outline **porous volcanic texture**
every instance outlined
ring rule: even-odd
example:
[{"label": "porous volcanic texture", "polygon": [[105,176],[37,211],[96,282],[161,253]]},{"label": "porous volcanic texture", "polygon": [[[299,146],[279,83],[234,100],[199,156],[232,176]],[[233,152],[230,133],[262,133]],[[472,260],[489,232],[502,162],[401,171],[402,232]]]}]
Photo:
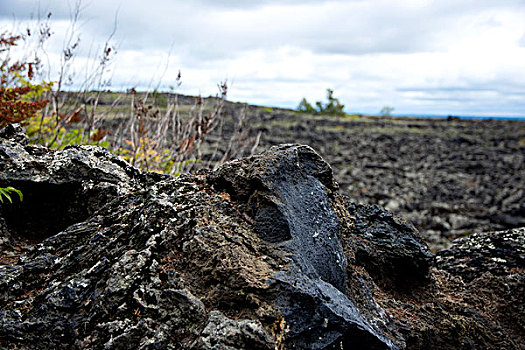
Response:
[{"label": "porous volcanic texture", "polygon": [[377,204],[410,221],[419,230],[433,251],[448,247],[452,239],[476,232],[506,229],[525,226],[525,121],[483,120],[375,117],[355,116],[344,117],[312,116],[279,109],[268,110],[252,107],[248,112],[254,132],[262,132],[261,149],[283,143],[298,143],[310,145],[334,168],[334,177],[339,184],[341,192],[349,196],[352,201],[364,204]]},{"label": "porous volcanic texture", "polygon": [[216,171],[174,178],[142,173],[100,147],[75,146],[58,152],[27,144],[19,127],[12,126],[0,133],[0,187],[11,185],[27,194],[23,202],[1,205],[0,212],[0,312],[0,347],[19,349],[312,349],[446,349],[461,348],[484,349],[519,349],[524,340],[524,229],[473,235],[434,256],[411,224],[378,207],[350,203],[339,194],[330,167],[310,146],[281,145],[256,156],[226,163]]},{"label": "porous volcanic texture", "polygon": [[[470,120],[451,117],[447,119],[389,117],[308,115],[285,109],[253,106],[242,103],[227,102],[223,109],[224,123],[209,135],[201,150],[202,161],[194,166],[207,166],[220,161],[231,145],[227,135],[231,135],[244,123],[241,129],[251,128],[250,136],[261,135],[258,152],[262,152],[275,145],[293,143],[308,145],[315,149],[332,167],[341,192],[349,196],[352,201],[363,204],[376,204],[410,221],[420,232],[434,252],[449,246],[453,239],[477,232],[525,227],[525,121],[500,120],[496,119]],[[104,126],[115,134],[125,120],[107,118]],[[196,97],[177,95],[178,103],[187,107],[198,102]],[[201,101],[206,111],[216,105],[217,99],[207,98]],[[107,94],[105,103],[111,104],[115,95]],[[128,97],[123,98],[120,103],[129,104]]]}]

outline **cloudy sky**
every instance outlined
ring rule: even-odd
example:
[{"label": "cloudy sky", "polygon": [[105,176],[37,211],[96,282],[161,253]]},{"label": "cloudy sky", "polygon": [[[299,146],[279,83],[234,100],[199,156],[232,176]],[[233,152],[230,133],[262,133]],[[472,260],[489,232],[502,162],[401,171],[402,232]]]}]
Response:
[{"label": "cloudy sky", "polygon": [[[231,86],[228,99],[264,105],[295,108],[303,96],[312,101],[324,100],[327,87],[335,90],[335,94],[346,106],[347,112],[376,113],[384,106],[395,107],[394,114],[406,113],[511,116],[525,116],[525,0],[342,0],[338,1],[306,0],[93,0],[82,2],[80,16],[74,30],[75,41],[80,34],[80,43],[72,70],[82,75],[88,62],[99,53],[117,23],[116,32],[111,41],[117,52],[112,61],[111,89],[159,87],[166,90],[175,83],[179,69],[182,74],[182,84],[176,91],[187,94],[216,95],[218,83],[227,79]],[[20,30],[51,12],[50,24],[54,36],[44,46],[51,66],[58,67],[65,37],[71,30],[71,17],[76,1],[60,0],[0,0],[0,30]]]}]

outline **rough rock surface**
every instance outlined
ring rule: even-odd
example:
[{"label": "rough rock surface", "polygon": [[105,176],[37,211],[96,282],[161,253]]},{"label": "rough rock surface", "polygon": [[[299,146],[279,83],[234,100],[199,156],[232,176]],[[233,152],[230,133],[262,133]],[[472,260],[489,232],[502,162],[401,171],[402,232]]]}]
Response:
[{"label": "rough rock surface", "polygon": [[525,228],[465,237],[448,250],[432,255],[416,230],[410,224],[378,207],[352,204],[338,194],[330,166],[308,146],[290,145],[274,147],[263,154],[225,164],[215,172],[174,178],[142,173],[99,147],[70,147],[58,152],[27,144],[19,129],[13,127],[0,133],[0,186],[15,186],[25,194],[24,202],[0,206],[0,347],[28,349],[70,348],[121,349],[281,349],[433,349],[454,348],[519,349],[524,343],[524,262]]},{"label": "rough rock surface", "polygon": [[[493,119],[476,120],[451,117],[446,119],[397,117],[345,116],[309,115],[290,110],[226,102],[223,110],[226,119],[223,127],[217,129],[209,135],[207,147],[203,147],[202,157],[205,161],[194,166],[207,166],[220,161],[230,144],[223,136],[232,134],[241,119],[251,127],[251,136],[261,135],[258,151],[262,152],[275,145],[293,143],[311,145],[331,166],[341,191],[355,202],[379,205],[411,222],[419,231],[433,252],[449,247],[453,239],[477,232],[496,231],[525,226],[525,121]],[[217,103],[214,98],[199,100],[195,97],[176,95],[180,105],[191,106],[199,101],[210,109]],[[109,118],[104,121],[104,129],[117,131],[124,120]],[[125,97],[117,103],[111,93],[101,97],[107,104],[116,103],[129,104]]]},{"label": "rough rock surface", "polygon": [[334,176],[343,191],[354,201],[366,204],[377,204],[412,222],[434,251],[449,246],[452,239],[476,232],[501,230],[525,226],[525,121],[415,118],[395,118],[311,116],[278,109],[269,112],[255,106],[247,112],[256,130],[262,132],[261,149],[266,149],[273,145],[292,142],[311,145],[334,168]]}]

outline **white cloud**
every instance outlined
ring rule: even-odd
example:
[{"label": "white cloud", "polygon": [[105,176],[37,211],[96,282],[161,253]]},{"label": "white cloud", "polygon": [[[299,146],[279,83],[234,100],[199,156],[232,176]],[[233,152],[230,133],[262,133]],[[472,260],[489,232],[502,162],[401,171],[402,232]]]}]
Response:
[{"label": "white cloud", "polygon": [[[378,112],[384,104],[394,106],[397,112],[457,114],[486,113],[525,114],[525,93],[522,83],[525,79],[525,9],[522,0],[476,1],[459,0],[421,1],[412,0],[350,1],[276,1],[204,0],[192,1],[130,0],[119,2],[92,0],[83,10],[80,30],[85,49],[80,52],[79,65],[87,60],[90,46],[91,53],[100,48],[112,28],[115,15],[118,9],[118,31],[115,40],[119,45],[112,85],[147,87],[162,81],[163,86],[172,85],[180,68],[183,75],[182,93],[216,94],[216,83],[227,78],[233,82],[230,98],[254,103],[294,107],[303,96],[313,100],[324,99],[325,89],[331,87],[351,111]],[[56,62],[63,46],[60,36],[65,34],[71,1],[48,0],[40,2],[41,12],[45,13],[47,4],[53,13],[56,40],[47,49]],[[30,12],[36,13],[35,2],[27,0],[3,0],[0,10],[0,25],[7,28],[13,24],[12,15],[20,19],[27,18]],[[168,54],[170,66],[161,80]]]}]

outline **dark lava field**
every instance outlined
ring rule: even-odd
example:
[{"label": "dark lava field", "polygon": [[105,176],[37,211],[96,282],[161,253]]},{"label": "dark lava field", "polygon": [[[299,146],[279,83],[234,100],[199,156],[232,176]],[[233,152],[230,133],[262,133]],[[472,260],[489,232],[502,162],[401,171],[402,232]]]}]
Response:
[{"label": "dark lava field", "polygon": [[[296,113],[290,110],[250,107],[244,110],[253,129],[262,133],[259,151],[280,143],[297,143],[310,145],[331,164],[341,192],[356,202],[380,205],[411,222],[421,233],[433,250],[438,250],[448,246],[452,239],[472,233],[525,226],[525,122],[502,120],[477,120],[351,116],[345,117],[315,116]],[[234,115],[239,112],[239,108],[232,104],[227,109]]]},{"label": "dark lava field", "polygon": [[[251,136],[262,134],[255,153],[260,153],[275,145],[286,143],[306,144],[316,150],[332,167],[341,192],[355,202],[379,205],[411,222],[420,232],[434,252],[447,247],[453,239],[473,233],[492,231],[525,226],[525,121],[486,119],[481,120],[450,118],[446,119],[357,116],[318,116],[298,113],[292,110],[257,106],[227,102],[223,109],[225,122],[220,133],[216,130],[207,139],[207,144],[219,145],[219,152],[203,150],[203,164],[221,159],[229,141],[224,135],[230,135],[239,119],[243,119],[245,127],[249,127]],[[196,97],[178,95],[179,105],[187,108],[195,104]],[[212,98],[204,98],[204,109],[211,110],[218,100]],[[126,120],[114,120],[109,127],[115,130],[115,125]]]}]

